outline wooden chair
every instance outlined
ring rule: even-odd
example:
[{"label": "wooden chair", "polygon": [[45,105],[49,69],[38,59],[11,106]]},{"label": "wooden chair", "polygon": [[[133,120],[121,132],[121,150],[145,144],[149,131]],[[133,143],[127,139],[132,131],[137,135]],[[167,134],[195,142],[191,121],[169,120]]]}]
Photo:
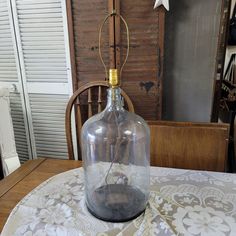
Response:
[{"label": "wooden chair", "polygon": [[1,158],[1,153],[0,155],[0,180],[4,178],[3,170]]},{"label": "wooden chair", "polygon": [[159,166],[168,167],[199,170],[220,171],[225,171],[227,167],[227,157],[229,133],[229,124],[211,123],[192,123],[178,122],[156,121],[149,121],[148,123],[150,127],[151,135],[151,164]]},{"label": "wooden chair", "polygon": [[[69,100],[68,104],[67,104],[65,121],[66,135],[68,150],[69,159],[73,160],[75,159],[74,155],[72,138],[71,123],[71,115],[72,107],[75,106],[76,117],[77,121],[76,123],[78,154],[79,155],[81,154],[79,137],[80,135],[82,126],[85,121],[93,115],[97,113],[102,111],[105,99],[101,98],[103,94],[101,89],[109,87],[106,81],[93,81],[95,82],[90,82],[83,85],[76,91],[74,93]],[[125,105],[130,112],[134,112],[134,108],[132,102],[126,93],[121,89],[121,94],[124,99]],[[87,104],[83,106],[84,110],[80,108],[82,105],[81,96],[83,96],[83,101]],[[94,94],[92,93],[96,90]],[[97,97],[94,99],[92,98]],[[87,99],[84,98],[87,97]],[[97,105],[95,106],[92,105]]]}]

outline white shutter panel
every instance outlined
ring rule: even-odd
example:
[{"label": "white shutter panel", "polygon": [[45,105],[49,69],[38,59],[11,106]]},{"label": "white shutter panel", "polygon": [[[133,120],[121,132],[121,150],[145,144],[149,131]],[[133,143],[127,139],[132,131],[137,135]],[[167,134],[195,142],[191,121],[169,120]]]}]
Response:
[{"label": "white shutter panel", "polygon": [[17,83],[18,81],[17,69],[16,65],[14,49],[14,45],[11,31],[11,27],[10,23],[8,1],[6,0],[0,0],[0,81],[2,82],[6,82],[13,83]]},{"label": "white shutter panel", "polygon": [[67,72],[65,45],[63,24],[62,9],[60,0],[57,1],[53,0],[42,1],[16,0],[18,17],[18,21],[24,59],[26,77],[27,83],[33,82],[46,83],[68,83]]},{"label": "white shutter panel", "polygon": [[68,156],[65,135],[64,123],[65,109],[68,99],[68,95],[44,94],[30,94],[30,100],[32,115],[34,131],[35,136],[37,153],[38,157],[49,157],[64,158]]},{"label": "white shutter panel", "polygon": [[7,2],[7,0],[0,0],[0,80],[3,85],[3,82],[7,82],[10,83],[5,85],[11,86],[12,83],[17,83],[18,81],[17,69],[16,65],[14,49],[14,45],[11,31],[11,28],[9,16],[9,8]]},{"label": "white shutter panel", "polygon": [[17,30],[18,46],[20,49],[21,64],[23,73],[23,80],[28,101],[27,105],[27,109],[30,114],[29,118],[31,129],[31,141],[34,145],[33,146],[36,150],[34,156],[41,157],[50,157],[63,158],[67,157],[67,148],[65,136],[65,129],[64,124],[65,110],[68,99],[72,91],[72,86],[70,65],[67,27],[65,1],[57,0],[12,0],[15,24]]},{"label": "white shutter panel", "polygon": [[12,20],[11,15],[11,8],[8,0],[0,0],[0,86],[3,86],[9,88],[11,92],[10,97],[10,102],[11,112],[13,123],[16,146],[17,152],[21,162],[28,160],[31,155],[31,151],[27,134],[27,120],[21,84],[21,76],[19,68],[17,52],[16,48],[14,32]]}]

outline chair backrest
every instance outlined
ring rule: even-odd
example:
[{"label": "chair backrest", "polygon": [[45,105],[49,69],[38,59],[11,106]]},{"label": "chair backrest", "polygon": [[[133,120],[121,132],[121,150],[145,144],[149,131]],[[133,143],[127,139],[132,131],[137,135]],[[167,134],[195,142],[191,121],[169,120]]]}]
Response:
[{"label": "chair backrest", "polygon": [[225,171],[227,166],[227,157],[229,133],[229,124],[211,123],[198,123],[178,122],[156,121],[147,121],[150,127],[151,137],[151,164],[159,166],[177,168],[201,170],[220,171]]},{"label": "chair backrest", "polygon": [[[85,121],[93,115],[97,113],[101,112],[105,104],[106,99],[103,99],[103,95],[102,90],[103,88],[107,88],[109,87],[106,81],[93,81],[83,85],[76,91],[74,93],[69,100],[68,104],[67,104],[65,121],[66,135],[68,150],[69,159],[75,159],[74,155],[73,146],[72,136],[71,123],[71,119],[72,107],[75,106],[76,127],[77,139],[78,155],[82,154],[81,153],[80,148],[80,135],[82,126]],[[130,112],[134,112],[134,108],[132,102],[126,93],[121,89],[121,94],[124,99],[125,104]],[[85,109],[80,109],[83,107]]]},{"label": "chair backrest", "polygon": [[3,171],[4,176],[8,175],[20,167],[20,162],[16,149],[14,133],[12,119],[10,111],[10,107],[9,90],[6,88],[0,87],[0,109],[1,113],[0,118],[0,157],[1,167]]}]

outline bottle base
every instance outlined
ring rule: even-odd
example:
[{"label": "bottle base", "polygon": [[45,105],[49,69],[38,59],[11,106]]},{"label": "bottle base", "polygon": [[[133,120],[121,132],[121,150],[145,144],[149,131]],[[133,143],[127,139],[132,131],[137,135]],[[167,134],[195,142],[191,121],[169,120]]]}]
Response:
[{"label": "bottle base", "polygon": [[130,221],[137,218],[139,216],[145,211],[145,209],[140,212],[136,215],[130,218],[117,220],[115,219],[110,219],[101,217],[97,215],[92,211],[91,211],[87,205],[86,205],[88,210],[90,213],[91,214],[98,219],[104,221],[114,223],[121,223]]},{"label": "bottle base", "polygon": [[146,199],[144,194],[138,189],[128,185],[118,184],[110,184],[99,187],[93,193],[92,197],[92,201],[87,200],[86,204],[89,212],[98,219],[110,222],[124,222],[129,221],[134,219],[144,212],[146,205]]}]

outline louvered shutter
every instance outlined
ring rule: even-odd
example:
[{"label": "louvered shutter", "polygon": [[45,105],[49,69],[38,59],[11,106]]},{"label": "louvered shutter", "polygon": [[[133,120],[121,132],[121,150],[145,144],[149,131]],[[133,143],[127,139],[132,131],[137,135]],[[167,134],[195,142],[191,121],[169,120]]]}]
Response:
[{"label": "louvered shutter", "polygon": [[52,157],[63,158],[67,157],[67,148],[65,136],[64,120],[66,104],[71,93],[72,93],[68,38],[66,16],[65,2],[58,0],[12,0],[13,13],[22,71],[22,77],[25,88],[26,96],[26,105],[29,116],[30,133],[32,146],[35,151],[34,156],[41,157]]},{"label": "louvered shutter", "polygon": [[17,152],[21,162],[23,162],[30,158],[31,158],[31,154],[30,141],[28,137],[27,122],[27,116],[26,118],[24,99],[22,91],[21,76],[19,66],[15,41],[15,37],[14,33],[10,3],[8,0],[0,0],[0,86],[3,86],[9,88],[11,92],[10,95],[10,100],[11,112],[13,123]]}]

